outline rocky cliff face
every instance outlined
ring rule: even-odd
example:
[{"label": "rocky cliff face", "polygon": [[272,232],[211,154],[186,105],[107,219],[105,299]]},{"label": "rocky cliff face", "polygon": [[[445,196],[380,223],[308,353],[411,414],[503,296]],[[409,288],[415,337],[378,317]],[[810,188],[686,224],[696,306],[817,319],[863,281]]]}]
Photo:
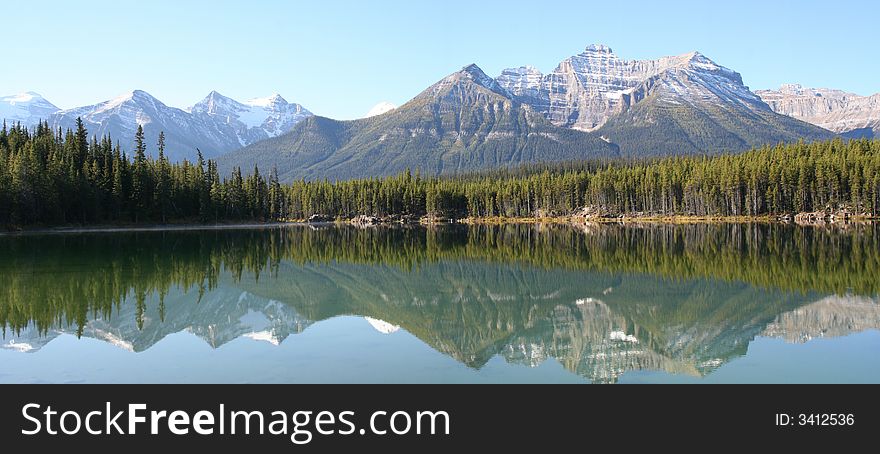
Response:
[{"label": "rocky cliff face", "polygon": [[880,93],[869,96],[861,96],[839,90],[820,88],[807,88],[797,84],[785,84],[777,90],[760,90],[755,93],[777,113],[790,116],[851,137],[875,137],[880,135]]},{"label": "rocky cliff face", "polygon": [[745,86],[739,73],[716,64],[698,52],[649,60],[624,60],[617,57],[609,46],[597,44],[588,46],[585,51],[562,61],[552,73],[543,76],[537,69],[528,66],[504,70],[497,80],[501,86],[546,115],[555,125],[590,131],[601,127],[611,117],[645,98],[654,91],[658,91],[667,103],[702,103],[706,102],[733,103],[752,109],[767,109],[760,99]]},{"label": "rocky cliff face", "polygon": [[562,61],[552,73],[544,75],[534,68],[527,66],[504,70],[496,80],[519,101],[532,107],[556,126],[593,132],[619,147],[621,154],[634,156],[657,155],[673,155],[744,150],[755,146],[786,141],[827,139],[833,136],[829,131],[775,112],[744,84],[739,73],[719,65],[698,52],[649,60],[624,60],[617,57],[607,45],[590,45],[583,52]]}]

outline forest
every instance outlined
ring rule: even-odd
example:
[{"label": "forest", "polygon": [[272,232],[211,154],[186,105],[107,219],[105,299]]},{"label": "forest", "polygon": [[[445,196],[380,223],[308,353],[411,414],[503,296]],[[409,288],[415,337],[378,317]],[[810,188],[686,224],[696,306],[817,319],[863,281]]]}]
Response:
[{"label": "forest", "polygon": [[722,216],[758,216],[845,208],[856,214],[870,215],[880,212],[880,141],[865,139],[770,145],[737,154],[543,164],[442,177],[407,171],[393,176],[341,181],[296,181],[288,184],[280,182],[275,169],[261,171],[256,166],[243,176],[241,168],[221,176],[214,161],[202,159],[172,163],[165,157],[163,137],[160,133],[157,159],[146,157],[143,131],[139,126],[132,157],[109,137],[95,138],[78,121],[75,130],[51,130],[45,122],[31,130],[18,126],[0,129],[0,224],[8,229],[32,226],[120,224],[304,220],[315,214],[344,220],[360,215],[380,216],[405,215],[416,217],[427,215],[445,218],[567,216],[586,206],[600,206],[605,212],[659,215]]}]

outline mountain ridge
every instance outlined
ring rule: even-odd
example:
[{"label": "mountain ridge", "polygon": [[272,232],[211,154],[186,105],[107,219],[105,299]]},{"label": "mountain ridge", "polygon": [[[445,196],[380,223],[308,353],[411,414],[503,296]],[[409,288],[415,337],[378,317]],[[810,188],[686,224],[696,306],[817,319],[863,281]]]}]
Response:
[{"label": "mountain ridge", "polygon": [[453,173],[544,160],[565,160],[617,155],[617,149],[593,134],[555,127],[529,107],[513,99],[508,91],[474,64],[470,64],[434,83],[403,105],[382,115],[354,120],[340,121],[322,117],[310,117],[282,136],[251,145],[218,158],[219,170],[228,173],[235,167],[252,168],[255,162],[264,167],[276,167],[282,180],[368,177],[418,169],[427,174]]},{"label": "mountain ridge", "polygon": [[805,87],[799,84],[783,84],[779,89],[759,90],[755,93],[778,113],[805,121],[851,138],[867,137],[872,138],[880,136],[880,92],[866,97],[836,89]]},{"label": "mountain ridge", "polygon": [[609,46],[601,44],[588,45],[583,52],[563,60],[553,72],[545,75],[532,66],[504,69],[499,77],[500,83],[524,103],[530,104],[555,125],[595,132],[619,145],[623,155],[647,155],[688,154],[721,151],[739,151],[755,146],[782,141],[828,139],[834,134],[809,124],[777,114],[744,84],[739,73],[716,63],[698,51],[650,60],[625,60],[618,58]]},{"label": "mountain ridge", "polygon": [[155,155],[158,132],[164,130],[170,159],[194,159],[198,148],[206,158],[217,158],[222,172],[229,174],[233,168],[278,167],[284,180],[384,176],[410,168],[434,175],[547,161],[736,152],[763,145],[802,140],[827,140],[839,133],[845,137],[875,137],[880,127],[880,94],[867,98],[836,90],[813,89],[807,94],[749,90],[738,72],[718,64],[698,51],[646,60],[620,59],[607,44],[590,44],[581,52],[562,60],[550,74],[527,65],[502,70],[497,78],[490,77],[474,63],[442,78],[399,107],[381,103],[364,118],[346,121],[313,118],[311,111],[276,94],[240,102],[214,91],[186,110],[168,106],[140,89],[94,105],[61,110],[50,103],[27,105],[8,97],[0,98],[0,113],[26,125],[43,115],[49,117],[52,128],[73,128],[76,117],[81,115],[91,135],[109,134],[130,150],[136,125],[144,125],[149,153]]},{"label": "mountain ridge", "polygon": [[52,128],[71,129],[75,127],[77,118],[81,118],[90,135],[100,136],[109,135],[127,150],[133,149],[135,132],[138,125],[144,127],[148,154],[156,156],[159,131],[164,131],[166,139],[166,153],[171,160],[196,159],[198,148],[207,159],[261,140],[282,134],[312,113],[299,104],[289,103],[278,94],[248,100],[242,103],[213,91],[205,98],[187,109],[169,106],[145,91],[136,89],[94,104],[67,109],[59,109],[36,93],[30,92],[0,98],[0,118],[32,128],[40,121],[47,121]]}]

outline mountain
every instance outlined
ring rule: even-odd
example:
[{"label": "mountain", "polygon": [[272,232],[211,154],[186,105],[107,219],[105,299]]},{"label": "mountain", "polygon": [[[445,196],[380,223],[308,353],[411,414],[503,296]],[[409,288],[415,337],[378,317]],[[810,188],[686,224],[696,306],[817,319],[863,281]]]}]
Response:
[{"label": "mountain", "polygon": [[782,141],[811,140],[830,138],[832,133],[815,126],[776,113],[744,84],[739,73],[719,65],[698,52],[652,60],[621,60],[607,45],[589,45],[585,51],[562,61],[552,73],[545,75],[533,67],[527,66],[503,70],[497,82],[523,103],[530,105],[557,126],[595,132],[619,146],[623,155],[658,155],[741,150],[754,146]]},{"label": "mountain", "polygon": [[871,138],[880,136],[880,93],[869,96],[861,96],[839,90],[823,88],[806,88],[798,84],[784,84],[777,90],[760,90],[755,93],[776,112],[808,122],[848,137],[866,137]]},{"label": "mountain", "polygon": [[10,125],[14,123],[19,123],[26,126],[30,126],[34,125],[41,120],[47,120],[60,109],[38,94],[33,92],[19,93],[21,94],[0,97],[0,120],[4,120]]},{"label": "mountain", "polygon": [[276,165],[282,180],[367,177],[394,174],[409,168],[429,174],[451,173],[540,161],[568,160],[617,155],[617,148],[593,134],[554,126],[538,112],[514,99],[511,93],[475,65],[469,65],[439,81],[405,104],[382,115],[350,121],[339,121],[321,117],[311,117],[298,124],[287,134],[251,145],[220,157],[217,162],[224,173],[237,166],[247,169],[258,163],[264,170]]},{"label": "mountain", "polygon": [[209,134],[205,125],[194,122],[191,115],[183,110],[167,106],[145,91],[134,90],[107,101],[92,105],[59,111],[51,118],[50,125],[55,128],[75,128],[76,118],[81,118],[90,135],[102,136],[109,135],[130,153],[134,147],[134,137],[138,125],[142,125],[144,129],[148,153],[155,156],[159,132],[164,131],[166,139],[166,149],[169,159],[176,160],[186,158],[192,159],[196,154],[196,148],[200,148],[207,158],[215,155],[227,146],[226,140],[221,137]]},{"label": "mountain", "polygon": [[166,152],[170,160],[195,159],[199,148],[206,159],[260,140],[275,136],[290,129],[296,122],[312,114],[299,105],[289,103],[277,95],[241,103],[213,92],[187,111],[166,105],[145,91],[134,90],[111,100],[88,106],[59,111],[52,116],[50,123],[55,128],[73,128],[77,117],[81,117],[90,134],[101,136],[108,134],[127,150],[133,149],[135,132],[138,125],[144,126],[148,153],[155,157],[159,132],[164,131],[166,139]]},{"label": "mountain", "polygon": [[289,103],[277,93],[268,97],[252,99],[242,103],[212,91],[208,96],[188,110],[194,117],[220,131],[224,137],[237,138],[237,145],[242,146],[279,135],[290,130],[298,122],[313,114],[297,103]]},{"label": "mountain", "polygon": [[383,114],[390,111],[398,107],[391,103],[386,101],[382,101],[374,106],[369,110],[365,116],[365,118],[371,117]]}]

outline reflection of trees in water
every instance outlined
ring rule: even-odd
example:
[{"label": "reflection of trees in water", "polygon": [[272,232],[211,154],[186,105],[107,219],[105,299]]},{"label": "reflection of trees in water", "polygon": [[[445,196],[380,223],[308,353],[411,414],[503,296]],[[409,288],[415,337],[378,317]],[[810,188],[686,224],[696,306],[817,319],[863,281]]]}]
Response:
[{"label": "reflection of trees in water", "polygon": [[[877,235],[873,225],[842,231],[771,225],[597,226],[584,231],[560,226],[509,226],[419,228],[415,227],[359,229],[294,227],[278,229],[5,237],[0,240],[0,321],[13,333],[32,325],[43,333],[60,328],[89,336],[104,332],[140,351],[172,332],[188,328],[214,345],[260,330],[275,342],[315,321],[343,314],[367,315],[402,327],[438,350],[477,368],[499,353],[509,361],[532,365],[555,357],[569,370],[598,381],[612,381],[629,369],[653,369],[702,374],[743,353],[754,335],[793,333],[797,316],[780,316],[818,298],[815,293],[877,293]],[[826,317],[798,325],[803,332],[822,332]],[[264,329],[242,319],[254,310],[268,317]]]},{"label": "reflection of trees in water", "polygon": [[704,277],[745,282],[762,287],[807,292],[874,294],[880,290],[880,236],[876,225],[857,226],[848,230],[831,230],[770,224],[714,224],[706,225],[602,226],[581,230],[560,226],[537,227],[520,225],[463,227],[374,229],[301,227],[239,231],[160,232],[4,237],[0,259],[0,321],[14,330],[34,321],[42,330],[54,325],[80,326],[93,314],[107,315],[129,294],[142,302],[149,293],[165,293],[173,286],[201,291],[213,288],[222,269],[236,277],[261,278],[286,260],[298,263],[335,262],[397,266],[409,270],[440,260],[472,259],[500,263],[524,263],[535,267],[608,272],[641,272],[675,279]]}]

